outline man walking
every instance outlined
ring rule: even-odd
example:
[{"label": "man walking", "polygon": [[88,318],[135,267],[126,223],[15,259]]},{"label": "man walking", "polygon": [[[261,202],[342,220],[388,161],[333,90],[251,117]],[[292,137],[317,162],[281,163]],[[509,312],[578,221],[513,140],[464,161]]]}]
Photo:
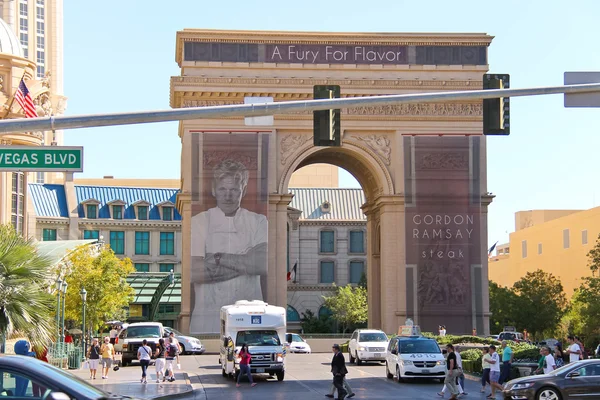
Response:
[{"label": "man walking", "polygon": [[458,367],[456,355],[454,352],[454,346],[448,343],[447,348],[448,355],[446,360],[447,370],[447,374],[444,382],[449,391],[451,395],[450,399],[458,399],[459,391],[457,387],[456,381],[460,374],[460,371]]},{"label": "man walking", "polygon": [[498,382],[502,385],[510,380],[510,375],[513,358],[513,353],[512,349],[508,346],[507,341],[503,340],[501,343],[503,351],[502,356],[502,366],[500,378]]},{"label": "man walking", "polygon": [[348,372],[345,365],[345,359],[338,344],[334,344],[332,348],[334,354],[332,359],[331,366],[331,371],[333,375],[333,384],[337,390],[338,394],[338,400],[342,400],[346,397],[347,393],[344,387],[343,383],[345,376]]},{"label": "man walking", "polygon": [[500,390],[502,393],[503,387],[498,383],[500,375],[500,358],[498,354],[494,345],[489,346],[489,352],[490,358],[487,360],[490,365],[490,380],[491,394],[487,396],[487,399],[495,399],[496,390]]}]

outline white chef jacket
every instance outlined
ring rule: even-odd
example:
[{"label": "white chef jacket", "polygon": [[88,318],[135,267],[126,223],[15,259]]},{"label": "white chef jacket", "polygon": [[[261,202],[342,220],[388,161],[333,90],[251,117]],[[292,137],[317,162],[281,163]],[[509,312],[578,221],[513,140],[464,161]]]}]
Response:
[{"label": "white chef jacket", "polygon": [[[234,217],[227,217],[220,208],[215,207],[192,217],[192,257],[205,257],[206,253],[246,254],[251,248],[263,243],[267,243],[268,231],[268,224],[265,216],[239,207]],[[196,334],[203,333],[218,333],[220,329],[220,308],[225,305],[233,304],[239,300],[263,300],[259,275],[240,275],[232,279],[221,282],[194,284],[195,303],[190,322],[190,333]]]}]

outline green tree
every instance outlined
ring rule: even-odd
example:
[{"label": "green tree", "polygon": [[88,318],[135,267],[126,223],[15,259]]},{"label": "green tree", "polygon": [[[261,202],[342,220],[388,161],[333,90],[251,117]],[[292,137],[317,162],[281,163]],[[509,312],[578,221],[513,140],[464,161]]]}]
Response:
[{"label": "green tree", "polygon": [[53,322],[54,298],[48,291],[48,284],[51,280],[51,260],[39,254],[32,239],[26,239],[21,236],[10,225],[0,225],[0,332],[9,336],[15,334],[26,336],[35,345],[47,344],[55,334],[55,327]]},{"label": "green tree", "polygon": [[540,269],[533,272],[528,272],[525,277],[515,283],[513,287],[514,293],[518,296],[513,310],[512,311],[515,315],[515,322],[520,329],[526,329],[535,337],[541,336],[545,332],[551,332],[558,329],[560,321],[566,309],[567,303],[562,284],[555,276]]},{"label": "green tree", "polygon": [[505,326],[512,326],[516,325],[515,318],[514,308],[517,301],[517,296],[514,291],[506,287],[502,287],[490,280],[489,285],[489,306],[491,314],[492,314],[490,318],[491,332],[498,333],[502,331]]},{"label": "green tree", "polygon": [[368,317],[367,292],[365,288],[360,286],[354,287],[350,284],[343,287],[336,287],[336,293],[332,296],[323,296],[325,305],[328,308],[333,312],[333,317],[341,324],[342,332],[345,333],[351,325],[361,324],[366,322]]},{"label": "green tree", "polygon": [[596,276],[596,274],[600,268],[600,235],[599,235],[596,242],[595,246],[589,251],[587,255],[588,257],[588,266],[592,272],[592,276]]},{"label": "green tree", "polygon": [[107,320],[125,318],[125,309],[133,299],[135,291],[126,281],[127,276],[135,271],[129,258],[119,259],[108,246],[104,246],[99,249],[93,246],[82,246],[69,255],[66,262],[67,268],[66,278],[68,285],[66,303],[65,319],[73,320],[81,325],[82,300],[80,294],[82,287],[87,291],[86,308],[86,327],[96,330]]},{"label": "green tree", "polygon": [[303,333],[330,333],[333,331],[334,321],[331,317],[327,316],[315,316],[311,310],[307,310],[302,313],[301,322]]}]

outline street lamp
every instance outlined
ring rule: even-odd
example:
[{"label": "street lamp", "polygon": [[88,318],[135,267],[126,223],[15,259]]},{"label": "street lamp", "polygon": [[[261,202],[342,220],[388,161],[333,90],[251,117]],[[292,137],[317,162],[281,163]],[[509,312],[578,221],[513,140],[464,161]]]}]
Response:
[{"label": "street lamp", "polygon": [[85,357],[86,351],[86,331],[85,316],[86,304],[87,292],[83,286],[80,292],[82,303],[82,351],[83,357]]},{"label": "street lamp", "polygon": [[64,323],[65,325],[65,311],[66,297],[68,284],[67,283],[65,279],[62,284],[63,297],[62,310],[62,316],[60,330],[61,328],[61,337],[63,344],[65,340]]},{"label": "street lamp", "polygon": [[61,323],[61,298],[60,300],[61,293],[61,289],[62,281],[59,276],[56,281],[57,293],[57,297],[56,318],[57,333],[56,342],[60,342],[61,334],[60,321]]}]

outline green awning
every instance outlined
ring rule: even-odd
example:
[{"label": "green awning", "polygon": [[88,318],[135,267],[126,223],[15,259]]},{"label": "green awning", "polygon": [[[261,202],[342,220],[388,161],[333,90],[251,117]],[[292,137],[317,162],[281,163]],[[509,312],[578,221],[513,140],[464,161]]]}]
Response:
[{"label": "green awning", "polygon": [[71,240],[49,241],[41,241],[36,243],[39,254],[47,257],[51,259],[52,265],[56,265],[64,258],[77,248],[80,246],[88,245],[99,241],[96,239],[90,239],[86,240]]},{"label": "green awning", "polygon": [[[161,281],[169,276],[169,273],[145,273],[134,273],[129,275],[127,281],[135,291],[135,296],[132,304],[150,304],[153,296]],[[167,288],[160,301],[160,304],[181,304],[181,274],[175,274],[175,278],[174,283]]]}]

